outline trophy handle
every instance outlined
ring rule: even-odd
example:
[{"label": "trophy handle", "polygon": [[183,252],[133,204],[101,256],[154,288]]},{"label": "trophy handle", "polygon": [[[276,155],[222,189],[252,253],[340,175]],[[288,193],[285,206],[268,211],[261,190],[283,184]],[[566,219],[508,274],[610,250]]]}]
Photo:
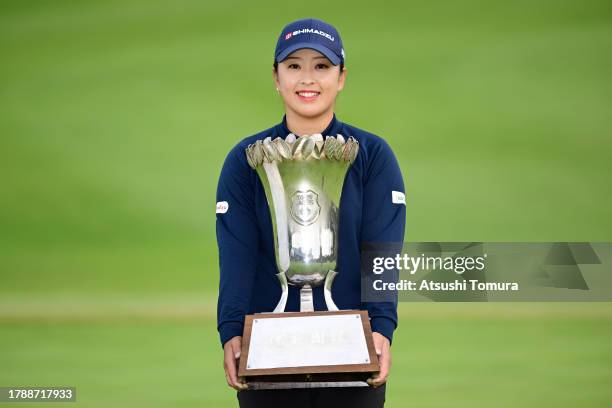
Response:
[{"label": "trophy handle", "polygon": [[324,296],[326,304],[328,311],[337,311],[339,310],[332,299],[331,289],[333,281],[338,272],[331,270],[329,270],[326,276],[324,286]]},{"label": "trophy handle", "polygon": [[279,280],[281,286],[282,292],[281,297],[276,307],[272,313],[281,313],[285,311],[286,304],[288,295],[288,285],[287,278],[285,272],[281,272],[276,275]]}]

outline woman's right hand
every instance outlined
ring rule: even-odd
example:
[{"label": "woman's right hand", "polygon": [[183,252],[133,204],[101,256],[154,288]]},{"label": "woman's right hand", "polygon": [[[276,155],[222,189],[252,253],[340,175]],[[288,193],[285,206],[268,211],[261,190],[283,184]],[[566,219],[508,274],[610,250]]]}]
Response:
[{"label": "woman's right hand", "polygon": [[224,363],[225,375],[228,385],[238,391],[245,390],[248,388],[247,384],[239,379],[237,375],[238,362],[240,357],[241,350],[242,336],[236,336],[228,340],[224,345]]}]

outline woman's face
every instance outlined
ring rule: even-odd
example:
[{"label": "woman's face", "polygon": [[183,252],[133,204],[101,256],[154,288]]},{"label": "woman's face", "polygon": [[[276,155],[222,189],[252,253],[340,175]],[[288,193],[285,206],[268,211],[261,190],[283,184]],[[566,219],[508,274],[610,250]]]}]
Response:
[{"label": "woman's face", "polygon": [[286,110],[306,118],[317,117],[333,109],[335,100],[338,92],[343,89],[346,74],[344,70],[341,74],[339,65],[333,65],[323,54],[311,49],[300,49],[293,53],[278,65],[278,71],[273,73],[276,85],[284,101]]}]

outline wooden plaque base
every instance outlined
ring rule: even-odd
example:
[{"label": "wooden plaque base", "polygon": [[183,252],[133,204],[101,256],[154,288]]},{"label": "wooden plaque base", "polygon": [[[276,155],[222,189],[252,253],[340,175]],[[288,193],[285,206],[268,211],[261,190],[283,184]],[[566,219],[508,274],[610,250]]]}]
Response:
[{"label": "wooden plaque base", "polygon": [[[373,344],[372,333],[367,311],[355,310],[345,310],[341,311],[264,313],[246,316],[243,337],[241,355],[239,366],[238,375],[245,378],[251,389],[307,388],[324,387],[346,387],[367,386],[366,379],[379,370],[378,360]],[[252,351],[251,346],[254,320],[273,319],[293,317],[304,319],[315,316],[336,316],[340,315],[356,315],[355,319],[359,317],[367,349],[367,358],[363,360],[368,362],[353,364],[340,364],[312,365],[308,364],[309,355],[314,353],[304,353],[303,359],[304,363],[298,366],[278,366],[271,368],[248,368],[249,355]],[[342,347],[349,347],[334,342],[335,349],[340,353],[351,353],[351,350],[342,350]],[[290,352],[300,353],[300,348]],[[327,347],[324,343],[320,347]]]}]

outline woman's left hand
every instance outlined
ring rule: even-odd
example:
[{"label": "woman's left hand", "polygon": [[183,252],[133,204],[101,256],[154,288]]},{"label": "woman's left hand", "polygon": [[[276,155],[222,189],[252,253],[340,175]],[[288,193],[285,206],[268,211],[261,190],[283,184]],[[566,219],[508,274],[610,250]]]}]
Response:
[{"label": "woman's left hand", "polygon": [[384,336],[377,332],[373,332],[373,341],[376,352],[378,356],[380,371],[367,380],[368,384],[376,388],[382,385],[386,382],[389,372],[391,364],[391,360],[390,341]]}]

